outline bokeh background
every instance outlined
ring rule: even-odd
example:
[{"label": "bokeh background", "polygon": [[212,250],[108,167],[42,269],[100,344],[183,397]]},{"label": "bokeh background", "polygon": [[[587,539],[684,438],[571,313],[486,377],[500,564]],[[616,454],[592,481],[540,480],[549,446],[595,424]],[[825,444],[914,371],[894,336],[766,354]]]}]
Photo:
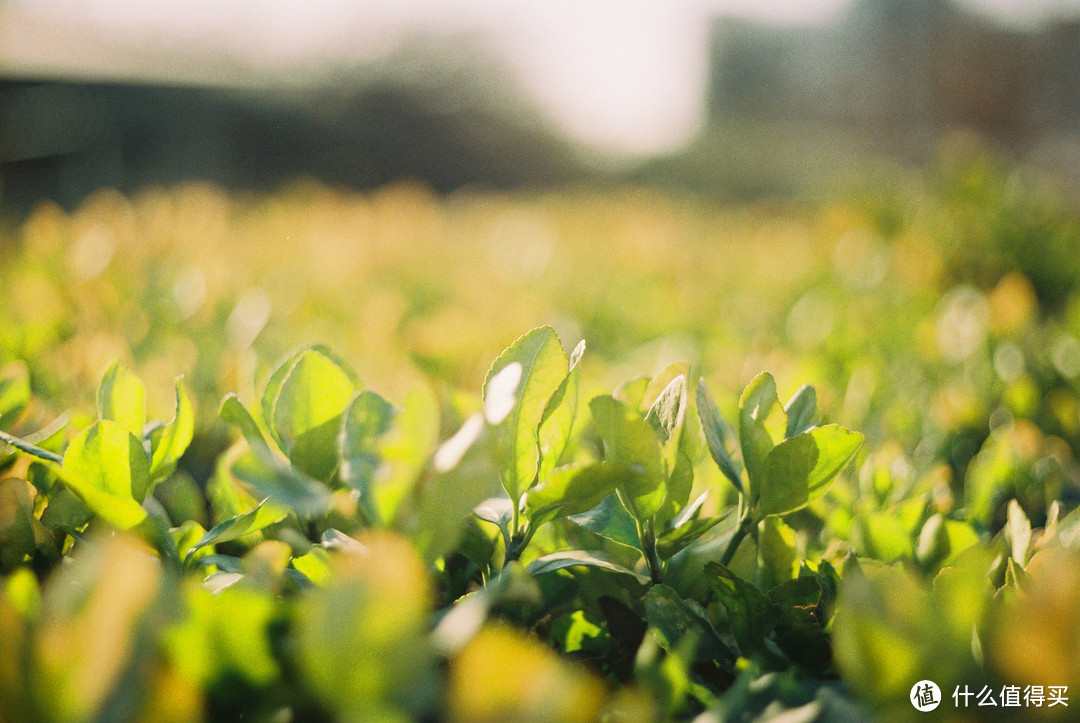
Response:
[{"label": "bokeh background", "polygon": [[970,130],[1028,161],[1074,177],[1080,121],[1080,4],[1067,0],[1028,2],[1001,0],[826,0],[754,3],[743,0],[700,0],[523,4],[481,0],[449,3],[322,0],[301,7],[285,2],[87,2],[6,0],[0,7],[0,164],[5,207],[24,210],[46,197],[70,209],[97,188],[133,189],[203,179],[234,189],[274,189],[300,175],[336,186],[366,189],[399,179],[418,179],[441,194],[465,187],[506,188],[614,178],[683,185],[727,198],[812,192],[883,158],[925,163],[946,134]]}]

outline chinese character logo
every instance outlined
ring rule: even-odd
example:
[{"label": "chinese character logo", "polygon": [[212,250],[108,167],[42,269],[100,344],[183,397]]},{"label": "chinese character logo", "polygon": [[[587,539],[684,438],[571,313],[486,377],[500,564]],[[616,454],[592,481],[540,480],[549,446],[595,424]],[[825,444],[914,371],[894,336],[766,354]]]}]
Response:
[{"label": "chinese character logo", "polygon": [[910,695],[910,699],[914,707],[921,712],[928,712],[934,710],[940,705],[942,698],[940,689],[933,681],[927,680],[921,680],[912,687]]}]

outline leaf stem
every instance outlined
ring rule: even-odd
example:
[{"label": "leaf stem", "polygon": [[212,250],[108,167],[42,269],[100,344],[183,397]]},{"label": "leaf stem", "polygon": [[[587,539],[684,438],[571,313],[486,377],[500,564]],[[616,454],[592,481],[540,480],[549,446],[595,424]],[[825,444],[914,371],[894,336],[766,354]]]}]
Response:
[{"label": "leaf stem", "polygon": [[39,447],[7,433],[0,431],[0,441],[23,452],[39,458],[43,460],[53,462],[59,464],[63,464],[63,457],[52,452]]},{"label": "leaf stem", "polygon": [[644,556],[648,565],[652,582],[656,584],[662,582],[663,564],[658,555],[656,547],[655,531],[651,517],[643,523],[635,519],[638,534]]},{"label": "leaf stem", "polygon": [[515,503],[513,507],[511,521],[505,541],[506,545],[506,551],[504,559],[504,567],[511,562],[518,560],[531,539],[533,531],[526,520],[525,528],[518,530],[521,524],[519,503]]},{"label": "leaf stem", "polygon": [[723,554],[720,559],[720,563],[725,566],[729,564],[742,541],[752,528],[752,523],[749,506],[745,504],[744,496],[740,493],[738,501],[737,514],[737,526]]}]

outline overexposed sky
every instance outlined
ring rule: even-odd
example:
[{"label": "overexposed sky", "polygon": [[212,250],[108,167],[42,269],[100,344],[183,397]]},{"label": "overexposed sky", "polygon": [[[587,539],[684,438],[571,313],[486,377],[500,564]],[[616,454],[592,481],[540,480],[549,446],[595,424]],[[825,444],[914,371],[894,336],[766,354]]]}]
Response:
[{"label": "overexposed sky", "polygon": [[[477,36],[499,56],[536,103],[579,140],[602,150],[646,154],[684,143],[702,121],[706,76],[707,18],[723,13],[771,22],[823,23],[843,12],[848,0],[383,0],[10,0],[0,4],[0,76],[6,67],[76,69],[82,64],[119,62],[140,65],[174,66],[190,75],[214,71],[214,62],[204,66],[194,60],[205,57],[224,59],[222,65],[266,71],[290,70],[326,61],[370,60],[390,51],[400,39],[420,33],[453,33]],[[1048,15],[1078,13],[1080,0],[965,0],[964,4],[1018,23],[1033,22]],[[49,33],[68,33],[64,42],[48,43]]]}]

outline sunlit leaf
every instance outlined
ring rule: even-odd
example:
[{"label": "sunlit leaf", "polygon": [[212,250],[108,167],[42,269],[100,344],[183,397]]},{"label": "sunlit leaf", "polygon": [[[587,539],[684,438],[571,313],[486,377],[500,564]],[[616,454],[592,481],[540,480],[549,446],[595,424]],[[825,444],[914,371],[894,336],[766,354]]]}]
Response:
[{"label": "sunlit leaf", "polygon": [[274,408],[272,426],[286,453],[295,466],[316,479],[327,480],[334,472],[338,463],[337,440],[341,427],[341,419],[354,394],[354,377],[334,360],[320,351],[309,349],[299,354],[283,381]]},{"label": "sunlit leaf", "polygon": [[554,519],[589,511],[615,490],[621,479],[620,471],[609,463],[567,465],[556,469],[539,485],[527,493],[525,509],[533,525],[539,526]]},{"label": "sunlit leaf", "polygon": [[752,496],[756,498],[761,493],[759,489],[764,473],[766,459],[778,441],[775,429],[778,418],[783,417],[783,410],[778,400],[775,382],[770,374],[763,372],[753,379],[744,390],[739,401],[739,436],[743,460],[749,476]]},{"label": "sunlit leaf", "polygon": [[185,387],[183,377],[178,377],[175,384],[176,405],[174,417],[170,422],[155,430],[151,435],[151,457],[150,470],[151,486],[165,479],[176,469],[177,463],[192,442],[195,426],[193,409]]},{"label": "sunlit leaf", "polygon": [[824,494],[828,485],[851,460],[862,444],[863,436],[835,425],[826,425],[809,431],[783,441],[770,451],[765,461],[759,487],[759,517],[789,513],[804,506],[810,501]]},{"label": "sunlit leaf", "polygon": [[147,514],[139,502],[145,494],[148,483],[149,462],[141,443],[125,428],[110,420],[100,420],[75,437],[65,452],[63,465],[56,468],[60,478],[93,512],[121,529],[131,528],[144,520]]},{"label": "sunlit leaf", "polygon": [[579,363],[585,351],[585,341],[581,340],[570,355],[568,372],[548,402],[539,430],[539,440],[541,460],[538,478],[542,482],[560,462],[567,446],[576,417],[578,405]]},{"label": "sunlit leaf", "polygon": [[201,548],[213,544],[217,544],[237,539],[246,535],[263,529],[284,519],[288,515],[288,510],[274,504],[267,497],[255,509],[248,513],[231,518],[215,526],[201,537],[188,551],[189,556]]},{"label": "sunlit leaf", "polygon": [[513,342],[493,363],[485,379],[484,396],[487,401],[492,380],[505,368],[513,364],[521,365],[520,379],[514,392],[517,402],[498,425],[499,438],[507,460],[500,475],[505,490],[512,500],[518,500],[537,480],[540,464],[540,428],[549,401],[556,392],[567,375],[568,363],[560,341],[551,327],[541,327],[531,331]]},{"label": "sunlit leaf", "polygon": [[624,468],[624,477],[618,488],[620,498],[634,517],[643,521],[653,515],[662,505],[666,492],[663,469],[662,448],[660,440],[652,426],[611,396],[598,396],[589,403],[594,423],[604,442],[606,461]]},{"label": "sunlit leaf", "polygon": [[113,421],[134,435],[141,441],[146,421],[146,395],[145,388],[141,380],[125,366],[118,361],[114,361],[103,375],[97,397],[99,419]]}]

